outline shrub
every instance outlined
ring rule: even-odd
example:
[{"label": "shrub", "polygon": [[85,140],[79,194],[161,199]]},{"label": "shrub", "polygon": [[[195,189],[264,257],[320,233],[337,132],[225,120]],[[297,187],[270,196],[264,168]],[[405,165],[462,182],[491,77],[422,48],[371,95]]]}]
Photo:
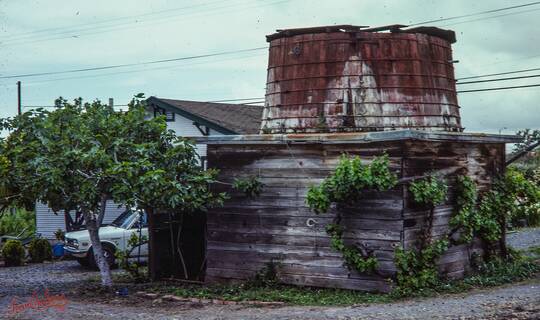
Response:
[{"label": "shrub", "polygon": [[58,230],[54,232],[55,238],[60,241],[65,241],[65,232],[61,229],[56,229]]},{"label": "shrub", "polygon": [[22,236],[30,235],[35,233],[35,214],[33,211],[29,211],[22,209],[17,209],[12,212],[5,212],[0,219],[0,236],[5,235],[18,236],[22,231],[26,230]]},{"label": "shrub", "polygon": [[36,238],[31,241],[29,245],[28,251],[32,261],[33,262],[41,263],[45,260],[52,260],[52,249],[50,244],[47,239],[40,238]]},{"label": "shrub", "polygon": [[25,255],[25,251],[23,246],[21,242],[17,240],[8,240],[2,248],[2,255],[4,259],[6,266],[20,266],[23,262],[24,257]]},{"label": "shrub", "polygon": [[147,279],[147,273],[141,266],[138,262],[130,262],[131,252],[136,248],[148,242],[148,238],[142,234],[141,238],[137,233],[133,232],[128,240],[128,244],[125,250],[118,250],[115,252],[115,256],[118,262],[119,267],[127,271],[127,272],[131,278],[139,282],[146,281]]}]

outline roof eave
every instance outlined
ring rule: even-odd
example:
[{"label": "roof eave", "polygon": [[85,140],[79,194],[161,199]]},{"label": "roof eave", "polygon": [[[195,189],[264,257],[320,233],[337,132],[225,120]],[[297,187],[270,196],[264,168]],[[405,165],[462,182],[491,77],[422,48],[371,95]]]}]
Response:
[{"label": "roof eave", "polygon": [[351,144],[366,143],[382,141],[419,140],[424,141],[442,141],[472,143],[516,143],[521,141],[520,136],[508,135],[501,135],[478,133],[461,133],[437,131],[401,130],[393,131],[368,132],[354,133],[323,133],[301,134],[275,134],[253,135],[237,135],[205,137],[192,137],[197,143],[202,144],[281,144],[285,143],[292,144]]}]

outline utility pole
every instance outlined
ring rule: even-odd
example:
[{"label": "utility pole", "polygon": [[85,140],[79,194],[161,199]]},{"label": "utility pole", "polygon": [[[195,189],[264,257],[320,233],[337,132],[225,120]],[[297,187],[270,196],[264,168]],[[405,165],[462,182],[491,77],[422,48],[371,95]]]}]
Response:
[{"label": "utility pole", "polygon": [[18,105],[18,115],[21,115],[22,113],[21,96],[21,82],[19,81],[17,81],[17,87]]}]

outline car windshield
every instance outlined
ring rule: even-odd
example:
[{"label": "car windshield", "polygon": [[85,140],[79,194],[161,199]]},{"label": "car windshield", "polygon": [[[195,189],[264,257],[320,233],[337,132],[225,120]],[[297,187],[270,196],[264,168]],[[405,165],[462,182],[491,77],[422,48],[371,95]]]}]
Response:
[{"label": "car windshield", "polygon": [[135,217],[137,216],[135,211],[130,210],[126,210],[115,219],[110,225],[115,226],[121,228],[127,229],[132,222]]}]

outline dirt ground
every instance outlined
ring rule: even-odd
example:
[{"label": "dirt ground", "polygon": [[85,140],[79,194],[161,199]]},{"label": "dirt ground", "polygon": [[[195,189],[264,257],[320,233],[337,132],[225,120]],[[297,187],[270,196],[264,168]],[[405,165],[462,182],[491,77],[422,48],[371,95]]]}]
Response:
[{"label": "dirt ground", "polygon": [[[172,302],[140,298],[130,292],[127,297],[118,296],[104,299],[96,298],[84,300],[76,294],[76,288],[90,278],[98,276],[96,272],[82,268],[74,261],[62,261],[53,263],[35,264],[13,268],[0,267],[0,319],[200,319],[259,319],[263,320],[288,319],[459,319],[540,319],[540,278],[517,284],[483,290],[479,290],[457,295],[447,295],[431,298],[410,300],[387,304],[367,304],[344,307],[308,307],[290,306],[268,307],[237,305],[219,305],[184,302]],[[509,235],[509,243],[513,246],[523,248],[540,244],[540,229],[530,229]],[[47,306],[56,306],[39,309],[32,295],[34,291],[43,304],[46,289],[49,297]],[[13,300],[18,305],[17,310],[13,310]],[[21,306],[25,301],[27,306]]]}]

